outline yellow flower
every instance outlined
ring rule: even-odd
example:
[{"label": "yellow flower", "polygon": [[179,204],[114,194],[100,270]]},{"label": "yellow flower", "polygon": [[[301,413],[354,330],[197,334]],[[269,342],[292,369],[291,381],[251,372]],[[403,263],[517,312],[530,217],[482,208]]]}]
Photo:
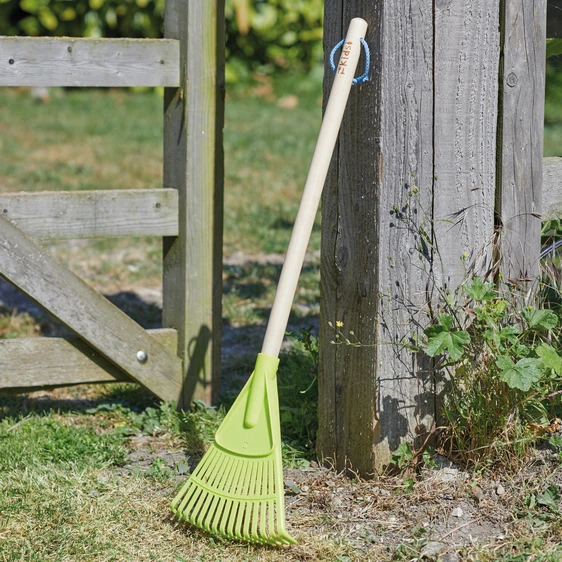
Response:
[{"label": "yellow flower", "polygon": [[344,325],[345,324],[341,321],[336,321],[336,327],[343,327]]}]

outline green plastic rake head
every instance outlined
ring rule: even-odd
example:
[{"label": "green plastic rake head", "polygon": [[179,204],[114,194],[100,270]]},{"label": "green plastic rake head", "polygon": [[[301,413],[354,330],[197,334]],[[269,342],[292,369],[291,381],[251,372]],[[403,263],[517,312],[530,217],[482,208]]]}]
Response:
[{"label": "green plastic rake head", "polygon": [[259,353],[252,375],[216,433],[214,442],[172,503],[172,510],[181,518],[211,533],[251,542],[278,545],[296,543],[285,528],[284,490],[281,451],[280,428],[276,376],[279,359]]}]

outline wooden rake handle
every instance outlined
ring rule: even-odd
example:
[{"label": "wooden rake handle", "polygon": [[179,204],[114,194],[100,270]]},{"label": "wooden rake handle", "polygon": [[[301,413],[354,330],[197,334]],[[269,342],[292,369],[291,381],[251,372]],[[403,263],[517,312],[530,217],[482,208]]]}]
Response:
[{"label": "wooden rake handle", "polygon": [[287,252],[266,332],[262,349],[262,353],[278,358],[284,336],[289,316],[319,203],[351,88],[361,51],[361,41],[364,37],[367,29],[367,22],[360,18],[354,18],[350,22],[322,123]]}]

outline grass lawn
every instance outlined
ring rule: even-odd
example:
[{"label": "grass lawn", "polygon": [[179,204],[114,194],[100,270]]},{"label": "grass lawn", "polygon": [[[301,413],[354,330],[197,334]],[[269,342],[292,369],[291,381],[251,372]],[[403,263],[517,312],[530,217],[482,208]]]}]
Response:
[{"label": "grass lawn", "polygon": [[[234,255],[238,258],[226,264],[224,306],[226,322],[236,327],[264,321],[264,312],[271,304],[279,267],[253,261],[254,256],[285,253],[321,118],[320,94],[321,85],[317,80],[292,78],[275,88],[267,81],[247,90],[240,88],[228,95],[224,135],[226,160],[224,253],[227,259]],[[0,95],[0,192],[158,187],[162,185],[162,98],[153,93],[127,93],[121,90],[53,91],[49,104],[38,104],[25,92],[2,88]],[[56,256],[97,289],[108,295],[148,287],[159,288],[161,281],[161,241],[155,238],[137,238],[50,243],[49,247]],[[313,314],[318,312],[319,260],[313,260],[304,271],[299,295],[300,317],[308,306]],[[310,249],[319,250],[319,226],[314,229]]]},{"label": "grass lawn", "polygon": [[562,57],[555,57],[548,62],[547,67],[546,95],[545,102],[545,120],[544,143],[544,153],[545,157],[555,156],[562,157]]}]

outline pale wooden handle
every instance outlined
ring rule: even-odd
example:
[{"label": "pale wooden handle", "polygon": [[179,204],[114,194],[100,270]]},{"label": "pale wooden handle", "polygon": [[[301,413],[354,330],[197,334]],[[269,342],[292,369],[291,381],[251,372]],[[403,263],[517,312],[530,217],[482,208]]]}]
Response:
[{"label": "pale wooden handle", "polygon": [[297,285],[331,159],[361,52],[361,41],[364,37],[367,29],[367,22],[360,18],[354,18],[350,24],[338,65],[309,171],[276,293],[261,352],[278,358]]}]

